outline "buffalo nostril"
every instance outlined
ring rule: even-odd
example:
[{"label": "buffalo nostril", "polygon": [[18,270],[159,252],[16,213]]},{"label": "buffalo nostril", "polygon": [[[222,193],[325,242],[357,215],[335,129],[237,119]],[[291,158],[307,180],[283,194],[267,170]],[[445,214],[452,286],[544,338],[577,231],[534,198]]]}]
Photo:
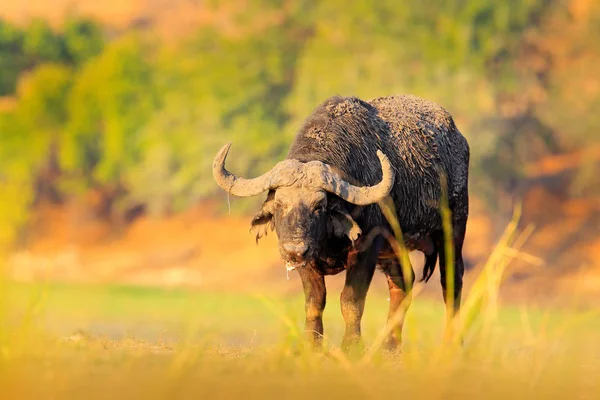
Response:
[{"label": "buffalo nostril", "polygon": [[303,242],[299,243],[284,243],[283,248],[288,254],[292,254],[298,257],[301,257],[305,255],[308,250],[308,246],[304,243]]}]

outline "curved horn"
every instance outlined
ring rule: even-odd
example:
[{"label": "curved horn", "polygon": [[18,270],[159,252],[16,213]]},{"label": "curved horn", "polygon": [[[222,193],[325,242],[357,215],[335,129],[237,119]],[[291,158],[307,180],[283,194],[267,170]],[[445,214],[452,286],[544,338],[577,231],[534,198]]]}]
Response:
[{"label": "curved horn", "polygon": [[258,177],[250,179],[240,178],[226,170],[225,163],[228,153],[232,144],[227,142],[219,151],[213,161],[213,175],[215,180],[220,187],[227,192],[235,196],[242,197],[252,197],[279,186],[289,184],[295,179],[293,171],[299,169],[299,162],[292,160],[286,160],[278,163],[269,171]]},{"label": "curved horn", "polygon": [[378,149],[377,153],[382,169],[382,178],[380,182],[373,186],[366,186],[362,187],[352,185],[341,178],[328,168],[327,172],[323,174],[323,180],[321,186],[323,189],[335,194],[350,203],[357,205],[367,205],[375,203],[386,197],[392,189],[394,182],[394,172],[386,155]]}]

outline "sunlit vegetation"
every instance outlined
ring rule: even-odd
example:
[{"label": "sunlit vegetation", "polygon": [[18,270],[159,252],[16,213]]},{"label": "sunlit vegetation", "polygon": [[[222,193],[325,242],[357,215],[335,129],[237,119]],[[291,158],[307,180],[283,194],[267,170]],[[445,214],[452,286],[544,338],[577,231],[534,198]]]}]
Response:
[{"label": "sunlit vegetation", "polygon": [[370,293],[362,325],[367,348],[362,353],[345,354],[337,347],[344,330],[337,298],[332,297],[324,314],[326,328],[323,352],[312,352],[305,344],[302,330],[303,300],[302,295],[280,296],[257,291],[255,295],[247,294],[154,289],[104,285],[17,284],[4,282],[1,287],[0,388],[10,398],[58,397],[63,398],[160,398],[214,396],[221,398],[308,397],[347,398],[374,398],[397,396],[428,398],[594,398],[600,387],[597,377],[600,355],[597,340],[599,326],[597,309],[559,309],[498,306],[497,289],[505,275],[506,264],[516,257],[528,231],[516,231],[516,219],[508,228],[473,287],[465,296],[464,315],[452,340],[442,339],[444,320],[443,304],[419,297],[421,283],[415,287],[413,304],[406,318],[402,353],[387,353],[381,349],[388,303],[382,292]]},{"label": "sunlit vegetation", "polygon": [[[499,289],[513,263],[540,267],[542,259],[521,250],[534,229],[513,219],[493,250],[486,248],[463,299],[463,313],[444,342],[444,304],[425,295],[422,282],[413,287],[413,302],[406,319],[402,354],[387,354],[380,347],[386,334],[387,294],[371,288],[363,322],[366,351],[350,356],[338,348],[344,329],[337,295],[329,296],[325,316],[324,352],[309,352],[303,340],[303,300],[297,275],[286,281],[297,290],[270,290],[281,281],[264,282],[268,265],[259,270],[249,266],[274,259],[257,257],[266,247],[232,251],[241,241],[227,231],[233,227],[201,219],[202,229],[183,229],[187,222],[179,220],[172,226],[142,225],[129,241],[139,245],[129,253],[88,238],[95,253],[116,253],[116,257],[98,260],[86,253],[67,253],[81,258],[53,278],[87,275],[87,281],[109,281],[125,270],[148,269],[170,263],[185,265],[197,253],[209,253],[193,278],[213,290],[155,289],[110,284],[20,283],[4,279],[5,251],[24,244],[34,230],[36,212],[46,206],[84,204],[95,218],[112,227],[124,227],[139,213],[185,219],[191,207],[214,197],[221,209],[241,212],[262,199],[228,200],[213,181],[210,165],[217,150],[229,140],[234,144],[227,166],[238,175],[260,175],[284,156],[296,131],[315,105],[335,94],[368,98],[409,92],[438,102],[451,112],[471,147],[470,197],[483,204],[488,215],[509,214],[530,179],[548,178],[563,198],[597,199],[600,177],[596,172],[600,151],[600,3],[592,0],[516,0],[498,1],[456,0],[355,2],[300,0],[238,2],[204,1],[214,18],[175,40],[148,22],[117,29],[90,18],[70,17],[56,25],[39,18],[20,23],[0,19],[0,392],[3,398],[357,398],[599,398],[600,389],[599,311],[588,301],[576,303],[579,288],[570,283],[572,298],[560,298],[562,309],[500,303]],[[558,223],[538,239],[538,248],[560,247],[564,241],[584,241],[576,235],[565,238]],[[6,276],[46,277],[49,262],[26,253],[20,266],[37,270]],[[566,226],[584,236],[593,228],[589,203]],[[202,232],[207,243],[175,243]],[[43,234],[51,237],[69,218],[62,218]],[[565,165],[576,172],[564,180],[560,175]],[[533,207],[546,212],[542,193]],[[579,252],[594,257],[590,243]],[[167,235],[176,238],[163,247],[158,245]],[[140,231],[154,237],[153,241],[142,241]],[[174,284],[188,283],[185,273]],[[579,268],[575,261],[561,270]],[[93,225],[83,217],[78,226]],[[219,270],[211,282],[210,268]],[[227,236],[227,244],[213,245]]]},{"label": "sunlit vegetation", "polygon": [[[124,31],[115,36],[92,20],[70,18],[59,28],[52,28],[42,20],[34,20],[23,26],[0,20],[0,94],[4,96],[0,114],[0,184],[3,188],[3,229],[12,232],[25,225],[30,208],[41,200],[64,201],[92,188],[103,191],[109,199],[106,216],[120,221],[130,208],[140,207],[157,216],[180,211],[217,192],[208,167],[215,152],[225,141],[233,141],[236,156],[229,161],[234,172],[251,175],[263,172],[285,155],[287,145],[305,117],[321,101],[334,94],[355,95],[364,98],[396,93],[412,93],[438,101],[453,114],[473,149],[472,187],[493,206],[499,195],[513,191],[526,161],[598,143],[598,115],[592,112],[600,100],[600,92],[592,85],[600,49],[596,38],[600,13],[592,3],[583,17],[561,3],[531,0],[489,3],[472,1],[407,2],[383,1],[374,4],[301,1],[258,4],[230,17],[239,35],[212,25],[203,27],[179,42],[164,41],[151,31]],[[596,189],[597,177],[584,168],[572,190],[579,195]],[[261,16],[275,13],[280,16],[259,24]]]}]

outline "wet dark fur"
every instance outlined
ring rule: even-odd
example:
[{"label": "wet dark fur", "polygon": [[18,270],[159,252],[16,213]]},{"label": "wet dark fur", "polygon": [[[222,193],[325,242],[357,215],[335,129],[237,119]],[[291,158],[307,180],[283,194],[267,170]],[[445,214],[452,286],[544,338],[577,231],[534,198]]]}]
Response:
[{"label": "wet dark fur", "polygon": [[[337,168],[346,180],[363,185],[373,185],[381,180],[381,168],[375,152],[380,149],[387,155],[395,172],[395,184],[391,193],[405,240],[411,249],[423,251],[426,255],[426,263],[423,273],[423,279],[428,280],[434,270],[438,256],[443,250],[441,218],[439,210],[441,194],[440,172],[447,177],[449,202],[453,217],[453,225],[460,227],[454,235],[462,243],[468,212],[468,188],[469,146],[457,128],[450,114],[437,104],[414,96],[405,95],[375,98],[367,102],[354,97],[332,97],[317,107],[304,123],[289,151],[287,158],[305,162],[313,160],[321,161]],[[330,194],[330,201],[338,201],[355,219],[365,235],[375,228],[390,228],[377,205],[355,207]],[[378,265],[391,255],[388,247],[380,253]],[[340,248],[330,249],[341,259]]]},{"label": "wet dark fur", "polygon": [[[468,214],[468,183],[469,147],[448,112],[435,103],[413,96],[393,96],[374,99],[366,102],[356,98],[333,97],[321,104],[306,120],[290,149],[287,158],[307,162],[315,160],[328,164],[346,181],[355,185],[374,185],[382,179],[382,169],[376,153],[380,149],[387,155],[396,176],[391,194],[407,248],[424,252],[426,260],[422,279],[429,280],[439,259],[441,283],[448,315],[446,329],[451,332],[453,318],[460,308],[464,267],[462,252]],[[341,348],[348,349],[361,342],[361,321],[367,292],[377,264],[385,274],[390,292],[388,323],[392,323],[392,329],[384,344],[389,349],[397,349],[401,341],[403,318],[391,322],[392,315],[408,308],[414,275],[410,266],[401,266],[388,240],[391,230],[378,205],[356,206],[331,193],[322,201],[326,208],[319,210],[301,202],[284,214],[275,201],[280,188],[270,191],[263,206],[252,221],[252,226],[258,230],[257,238],[275,227],[281,244],[304,242],[312,253],[301,257],[311,262],[297,268],[305,291],[306,330],[313,345],[320,346],[323,333],[322,317],[326,302],[326,288],[324,276],[346,270],[345,284],[340,297],[341,310],[346,326]],[[440,210],[443,176],[447,184],[454,244],[454,260],[453,293],[447,296],[447,270]],[[310,197],[313,189],[299,186],[288,190]],[[350,228],[361,231],[362,235],[352,235]],[[282,256],[289,260],[290,254],[283,251]],[[404,276],[404,271],[410,272],[411,276]]]}]

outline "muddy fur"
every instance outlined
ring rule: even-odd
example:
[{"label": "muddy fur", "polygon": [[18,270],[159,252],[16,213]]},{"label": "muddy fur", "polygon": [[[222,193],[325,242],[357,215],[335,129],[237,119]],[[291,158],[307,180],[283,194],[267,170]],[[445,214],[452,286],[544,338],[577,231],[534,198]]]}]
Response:
[{"label": "muddy fur", "polygon": [[[279,250],[288,269],[297,269],[304,287],[306,314],[305,329],[312,343],[320,347],[323,330],[322,316],[326,301],[325,276],[346,270],[345,284],[340,297],[341,309],[346,326],[341,348],[348,349],[362,341],[360,325],[367,294],[376,266],[386,275],[390,292],[388,322],[397,311],[408,307],[415,272],[402,266],[393,249],[390,226],[377,202],[392,199],[407,249],[423,251],[426,260],[422,280],[428,280],[439,262],[441,284],[449,322],[460,308],[464,268],[462,253],[468,215],[468,188],[469,146],[448,112],[433,102],[411,95],[379,97],[366,102],[354,97],[332,97],[317,107],[298,132],[285,160],[275,165],[271,171],[255,179],[241,179],[226,171],[224,164],[229,146],[224,146],[214,159],[213,172],[218,184],[224,189],[237,195],[252,196],[268,190],[267,198],[251,223],[257,234],[257,240],[269,230],[274,228],[278,236]],[[452,293],[447,293],[447,265],[440,207],[443,193],[448,193],[454,249]],[[392,350],[400,345],[403,320],[395,320],[385,346]],[[411,277],[403,277],[404,271],[410,271]],[[447,331],[451,330],[453,324],[447,322]]]},{"label": "muddy fur", "polygon": [[[411,95],[381,97],[366,101],[353,97],[333,97],[320,104],[307,119],[297,135],[286,158],[305,162],[317,160],[335,167],[346,180],[362,185],[374,185],[381,179],[381,169],[376,156],[377,149],[381,149],[388,157],[395,172],[395,183],[391,193],[396,209],[399,222],[409,247],[420,250],[419,242],[439,236],[441,229],[439,207],[441,195],[440,172],[447,177],[448,185],[449,205],[455,222],[466,221],[468,214],[468,185],[469,147],[466,140],[458,130],[450,114],[436,103]],[[354,217],[364,233],[377,227],[388,226],[378,206],[374,205],[358,208],[345,202],[344,206]],[[433,272],[438,252],[434,251],[424,251],[428,257],[423,277],[428,279]]]}]

